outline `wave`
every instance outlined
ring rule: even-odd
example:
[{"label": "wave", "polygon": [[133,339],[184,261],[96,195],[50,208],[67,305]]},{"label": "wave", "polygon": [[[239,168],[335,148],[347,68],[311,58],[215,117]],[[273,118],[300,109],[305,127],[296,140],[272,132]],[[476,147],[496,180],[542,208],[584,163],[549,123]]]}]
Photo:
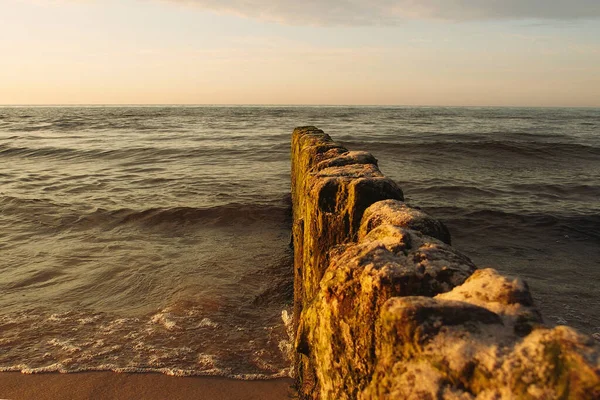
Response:
[{"label": "wave", "polygon": [[451,229],[451,233],[458,230],[462,233],[469,233],[475,235],[480,232],[493,230],[494,234],[514,235],[516,231],[521,235],[530,235],[534,236],[552,233],[563,236],[568,236],[576,239],[600,241],[600,214],[592,214],[528,213],[509,212],[490,209],[482,209],[476,210],[457,207],[431,207],[426,210],[431,214],[447,223]]},{"label": "wave", "polygon": [[486,197],[495,196],[501,192],[499,190],[489,187],[483,187],[468,185],[452,185],[440,183],[432,184],[417,184],[413,183],[410,190],[410,195],[415,196],[415,195],[432,194],[439,196],[455,195],[458,194],[465,196],[472,196],[470,197],[481,196]]},{"label": "wave", "polygon": [[442,155],[454,157],[463,157],[467,156],[509,159],[516,157],[522,157],[546,159],[566,158],[577,157],[578,159],[585,158],[596,160],[600,157],[600,147],[582,144],[569,143],[523,141],[503,141],[418,141],[414,142],[378,141],[344,142],[343,144],[349,148],[366,148],[375,154],[393,152],[400,154],[414,154],[424,153],[437,156]]},{"label": "wave", "polygon": [[[241,328],[237,323],[217,314],[209,314],[198,304],[185,303],[181,309],[170,307],[150,312],[144,315],[131,316],[80,309],[57,313],[46,309],[37,309],[16,313],[9,312],[0,316],[0,322],[4,328],[4,341],[11,344],[10,349],[0,355],[0,372],[18,372],[29,374],[49,372],[72,373],[88,371],[112,371],[122,373],[135,373],[154,372],[174,376],[220,376],[243,380],[266,379],[290,376],[290,370],[291,322],[287,308],[274,307],[272,321],[265,321],[254,329],[243,330],[237,338],[226,337],[231,329]],[[266,330],[271,331],[270,337],[247,341]],[[36,346],[27,345],[35,340]],[[198,335],[204,339],[197,342]]]},{"label": "wave", "polygon": [[56,363],[42,367],[32,367],[25,364],[20,364],[9,366],[0,366],[0,372],[19,372],[25,374],[32,374],[56,372],[63,374],[90,372],[140,373],[160,373],[169,376],[181,377],[202,376],[226,377],[231,379],[252,381],[255,380],[265,380],[292,377],[292,370],[289,366],[271,374],[263,373],[231,373],[230,368],[214,368],[207,370],[172,368],[126,367],[121,367],[114,364],[103,364],[94,366],[75,368],[69,368],[60,363]]},{"label": "wave", "polygon": [[524,193],[529,195],[533,194],[544,197],[562,199],[576,199],[581,201],[583,199],[597,200],[600,196],[600,186],[597,185],[585,184],[571,182],[569,183],[515,183],[510,185],[511,191],[518,194]]},{"label": "wave", "polygon": [[93,212],[80,218],[76,223],[82,223],[96,225],[105,225],[112,228],[124,225],[133,225],[147,227],[156,227],[162,225],[179,225],[200,224],[214,226],[226,226],[267,221],[279,221],[284,222],[289,219],[291,211],[287,206],[255,204],[231,203],[223,205],[205,208],[185,207],[161,208],[152,208],[144,210],[134,210],[128,209],[108,210],[100,208]]},{"label": "wave", "polygon": [[233,147],[229,142],[192,146],[184,148],[172,147],[134,147],[118,149],[89,149],[61,147],[20,147],[0,144],[0,158],[38,158],[74,161],[101,160],[132,160],[136,162],[160,162],[165,160],[196,159],[224,159],[233,162],[238,158],[251,159],[258,157],[265,158],[281,159],[281,154],[289,152],[289,143],[284,144],[268,142],[251,144],[241,141]]},{"label": "wave", "polygon": [[[600,185],[569,182],[563,182],[497,183],[491,182],[486,184],[482,183],[479,185],[466,183],[459,180],[454,181],[450,179],[431,178],[416,182],[414,181],[397,182],[411,197],[434,196],[441,199],[448,195],[452,198],[459,197],[469,197],[474,201],[479,201],[483,198],[491,199],[495,202],[506,201],[512,201],[516,198],[522,199],[527,196],[531,199],[543,200],[549,205],[548,200],[571,200],[581,204],[585,202],[595,202],[600,196]],[[588,203],[585,208],[590,208]],[[437,202],[443,204],[441,200]]]},{"label": "wave", "polygon": [[[30,199],[7,196],[0,197],[0,204],[6,217],[10,215],[28,218],[37,218],[36,214],[43,214],[46,219],[45,223],[59,229],[80,228],[91,228],[112,229],[124,226],[132,226],[144,228],[152,228],[168,226],[184,226],[197,225],[219,227],[268,222],[280,224],[289,224],[291,219],[291,201],[288,194],[284,198],[265,203],[239,203],[235,202],[209,207],[156,207],[140,210],[126,208],[114,209],[96,208],[93,212],[83,213],[66,204],[56,203],[46,199]],[[48,221],[51,217],[55,221]]]},{"label": "wave", "polygon": [[164,157],[173,156],[179,157],[192,156],[194,150],[188,149],[145,147],[139,147],[124,149],[107,150],[93,149],[81,149],[61,147],[45,147],[41,148],[25,147],[16,147],[5,145],[0,145],[0,157],[8,157],[43,158],[53,158],[70,160],[81,159],[85,160],[92,159],[118,159],[140,157],[154,157],[158,160]]}]

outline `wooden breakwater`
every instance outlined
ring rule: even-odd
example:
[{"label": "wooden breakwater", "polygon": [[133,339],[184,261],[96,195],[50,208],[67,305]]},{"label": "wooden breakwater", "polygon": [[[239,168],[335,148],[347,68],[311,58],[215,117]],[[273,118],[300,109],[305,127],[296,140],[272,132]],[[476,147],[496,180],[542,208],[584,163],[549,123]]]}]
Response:
[{"label": "wooden breakwater", "polygon": [[520,279],[503,276],[493,269],[477,269],[470,259],[450,246],[450,234],[443,224],[420,210],[404,203],[402,190],[379,171],[376,160],[370,153],[347,150],[314,126],[294,129],[292,140],[292,198],[293,206],[295,367],[301,398],[313,399],[600,399],[600,352],[594,340],[568,327],[546,328],[534,305],[527,285]]}]

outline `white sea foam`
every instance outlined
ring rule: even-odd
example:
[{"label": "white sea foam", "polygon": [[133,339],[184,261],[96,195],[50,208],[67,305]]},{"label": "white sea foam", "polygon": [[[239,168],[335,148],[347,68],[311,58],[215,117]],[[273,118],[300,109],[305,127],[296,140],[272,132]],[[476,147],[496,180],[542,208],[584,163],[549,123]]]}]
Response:
[{"label": "white sea foam", "polygon": [[151,316],[150,323],[162,325],[166,329],[170,331],[177,329],[179,329],[176,322],[175,322],[172,314],[168,312],[161,312]]},{"label": "white sea foam", "polygon": [[[105,313],[91,313],[79,310],[65,313],[39,314],[32,318],[16,315],[6,314],[4,320],[18,320],[26,325],[6,325],[0,344],[8,345],[8,352],[0,352],[0,371],[18,371],[29,374],[48,372],[68,373],[86,371],[155,372],[176,376],[224,376],[239,379],[265,379],[288,376],[290,372],[289,363],[283,362],[280,354],[287,352],[291,344],[285,339],[280,340],[289,330],[291,320],[286,312],[282,314],[283,324],[254,328],[248,325],[223,325],[200,309],[173,309],[167,308],[140,318],[112,317]],[[226,336],[229,332],[235,332],[245,338],[246,342],[238,341],[239,348],[235,356],[237,361],[232,361],[230,353],[214,341],[206,340],[204,335]],[[38,343],[33,346],[18,346],[11,343],[34,342],[36,337]]]},{"label": "white sea foam", "polygon": [[58,322],[66,320],[68,318],[68,314],[52,314],[48,317],[48,321]]},{"label": "white sea foam", "polygon": [[208,369],[212,369],[214,368],[216,359],[214,355],[206,354],[201,354],[198,354],[197,361],[199,366],[210,368]]},{"label": "white sea foam", "polygon": [[72,340],[62,340],[56,338],[49,340],[47,343],[53,346],[58,347],[63,350],[70,354],[75,353],[81,351],[81,347],[72,344]]},{"label": "white sea foam", "polygon": [[24,374],[33,374],[55,372],[66,374],[74,373],[98,371],[108,371],[118,373],[161,373],[170,376],[180,377],[197,376],[219,376],[243,380],[259,380],[272,379],[290,376],[287,368],[273,374],[232,374],[230,368],[215,368],[199,371],[190,369],[170,368],[127,367],[120,367],[114,364],[102,364],[97,366],[69,369],[65,369],[62,364],[57,363],[43,367],[32,368],[26,365],[21,364],[7,367],[0,367],[0,372],[20,372]]},{"label": "white sea foam", "polygon": [[219,326],[219,324],[215,322],[208,318],[203,318],[197,326],[200,327],[208,327],[215,328]]},{"label": "white sea foam", "polygon": [[99,319],[100,319],[100,315],[94,315],[96,316],[84,317],[86,318],[81,318],[78,320],[79,324],[84,325],[91,324],[95,322]]},{"label": "white sea foam", "polygon": [[284,309],[281,313],[281,318],[284,324],[285,330],[286,330],[287,338],[279,341],[278,346],[279,350],[281,351],[285,358],[291,362],[293,357],[293,345],[295,338],[294,339],[293,322],[293,318],[288,311]]}]

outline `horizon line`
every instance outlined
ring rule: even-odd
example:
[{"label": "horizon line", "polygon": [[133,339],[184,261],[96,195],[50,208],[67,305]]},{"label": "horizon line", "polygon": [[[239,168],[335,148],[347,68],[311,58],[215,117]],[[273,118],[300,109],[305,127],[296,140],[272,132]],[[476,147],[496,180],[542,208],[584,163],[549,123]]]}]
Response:
[{"label": "horizon line", "polygon": [[492,104],[486,105],[468,105],[418,104],[411,105],[409,104],[324,104],[308,103],[304,104],[286,103],[189,103],[30,103],[0,104],[0,107],[374,107],[423,108],[431,107],[450,108],[587,108],[595,109],[600,108],[600,105],[581,105],[577,106],[567,105],[496,105]]}]

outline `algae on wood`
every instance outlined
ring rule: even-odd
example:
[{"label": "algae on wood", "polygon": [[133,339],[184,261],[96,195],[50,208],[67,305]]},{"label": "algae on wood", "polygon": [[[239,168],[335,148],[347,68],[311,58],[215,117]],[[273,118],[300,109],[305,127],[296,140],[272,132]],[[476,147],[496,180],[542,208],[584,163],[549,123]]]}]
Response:
[{"label": "algae on wood", "polygon": [[404,203],[402,190],[379,171],[375,157],[367,153],[348,150],[332,141],[324,132],[314,127],[301,127],[294,131],[292,141],[292,184],[295,291],[294,322],[296,333],[296,371],[301,397],[313,399],[378,399],[382,398],[415,399],[535,399],[558,398],[589,399],[600,398],[600,360],[598,348],[593,340],[566,327],[544,328],[539,312],[534,308],[527,285],[521,280],[504,277],[492,269],[478,270],[468,258],[452,248],[450,235],[443,223]]}]

